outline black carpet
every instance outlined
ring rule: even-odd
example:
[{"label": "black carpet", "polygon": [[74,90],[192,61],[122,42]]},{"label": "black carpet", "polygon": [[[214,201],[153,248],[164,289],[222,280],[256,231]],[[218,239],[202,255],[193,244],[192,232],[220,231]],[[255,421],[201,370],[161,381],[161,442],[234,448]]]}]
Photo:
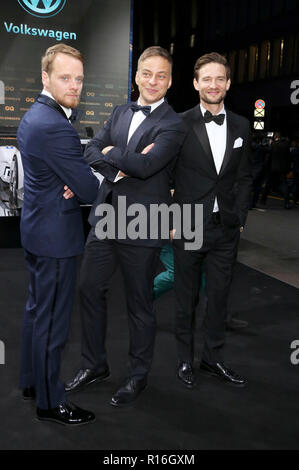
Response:
[{"label": "black carpet", "polygon": [[[128,340],[126,312],[122,280],[119,271],[114,277],[109,296],[109,312],[108,349],[112,374],[109,380],[101,384],[92,385],[70,397],[77,405],[91,409],[97,414],[96,424],[71,429],[58,424],[37,422],[34,406],[21,400],[18,385],[19,354],[22,314],[27,294],[28,278],[21,249],[0,249],[0,340],[5,343],[5,364],[0,366],[0,450],[23,449],[114,450],[161,449],[165,450],[266,449],[298,449],[299,423],[299,365],[292,365],[290,361],[292,340],[299,339],[298,318],[299,290],[242,265],[237,265],[229,308],[251,324],[245,331],[227,333],[226,363],[249,379],[249,385],[243,389],[237,389],[213,379],[198,375],[198,387],[192,390],[184,389],[175,378],[176,352],[173,332],[174,318],[174,300],[172,291],[157,301],[158,328],[154,361],[148,387],[133,406],[123,409],[115,409],[109,405],[109,400],[126,375]],[[64,353],[62,372],[63,379],[69,379],[80,365],[80,324],[77,300],[74,308],[72,326],[69,342]],[[198,319],[196,356],[200,357],[201,342],[200,325],[202,316],[199,311]]]}]

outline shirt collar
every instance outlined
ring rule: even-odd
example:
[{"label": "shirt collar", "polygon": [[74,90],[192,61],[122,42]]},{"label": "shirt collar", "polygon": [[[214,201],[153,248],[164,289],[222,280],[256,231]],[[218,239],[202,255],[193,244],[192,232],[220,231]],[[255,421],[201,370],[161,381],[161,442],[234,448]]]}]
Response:
[{"label": "shirt collar", "polygon": [[[72,109],[71,108],[67,108],[63,106],[59,103],[58,103],[61,108],[62,108],[68,119],[70,119],[72,113]],[[56,101],[55,99],[50,92],[48,92],[44,87],[41,93],[41,94],[45,95],[51,98],[55,101]]]},{"label": "shirt collar", "polygon": [[[159,106],[164,102],[164,97],[157,102],[153,103],[150,105],[149,105],[151,108],[151,112],[152,112]],[[137,104],[141,106],[142,106],[140,102],[140,98],[138,98]]]},{"label": "shirt collar", "polygon": [[[200,102],[200,107],[202,114],[203,116],[207,110],[204,107]],[[223,114],[227,115],[226,114],[225,108],[223,105],[223,107],[217,114],[217,115],[222,113]]]}]

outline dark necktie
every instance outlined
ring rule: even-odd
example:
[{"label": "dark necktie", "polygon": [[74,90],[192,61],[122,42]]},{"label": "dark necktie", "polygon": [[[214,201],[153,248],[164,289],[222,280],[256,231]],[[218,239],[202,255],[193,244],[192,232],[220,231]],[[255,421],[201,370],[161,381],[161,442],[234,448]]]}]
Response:
[{"label": "dark necktie", "polygon": [[212,113],[211,112],[207,110],[204,115],[204,121],[205,123],[209,123],[212,121],[214,121],[216,124],[221,125],[223,124],[225,116],[225,114],[212,115]]},{"label": "dark necktie", "polygon": [[133,103],[132,105],[131,103],[131,108],[133,112],[135,112],[142,111],[147,117],[150,114],[151,110],[151,106],[141,106]]}]

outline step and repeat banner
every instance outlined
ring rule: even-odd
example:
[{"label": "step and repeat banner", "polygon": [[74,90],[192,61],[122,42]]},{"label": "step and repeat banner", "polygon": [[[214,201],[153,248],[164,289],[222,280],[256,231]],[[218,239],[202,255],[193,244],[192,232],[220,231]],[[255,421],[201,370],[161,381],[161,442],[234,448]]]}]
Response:
[{"label": "step and repeat banner", "polygon": [[41,57],[47,48],[59,42],[63,42],[78,49],[83,53],[85,64],[84,69],[85,77],[84,86],[79,107],[79,118],[76,127],[82,139],[90,137],[102,126],[109,116],[114,106],[129,101],[131,50],[130,42],[131,34],[132,1],[128,0],[0,0],[0,41],[1,45],[0,58],[0,201],[6,200],[2,192],[7,190],[7,184],[11,185],[19,183],[13,181],[15,166],[10,164],[13,158],[12,151],[4,152],[3,146],[17,147],[15,136],[20,120],[35,100],[42,88],[41,77]]}]

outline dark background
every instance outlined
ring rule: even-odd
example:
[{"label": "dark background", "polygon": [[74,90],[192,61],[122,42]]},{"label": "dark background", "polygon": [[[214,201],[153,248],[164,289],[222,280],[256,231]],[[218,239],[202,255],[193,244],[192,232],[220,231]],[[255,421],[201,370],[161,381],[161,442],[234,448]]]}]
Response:
[{"label": "dark background", "polygon": [[290,88],[292,82],[299,79],[299,0],[183,0],[152,0],[149,7],[147,0],[134,0],[133,68],[135,69],[138,57],[144,48],[153,45],[159,45],[171,51],[174,59],[173,84],[167,98],[176,111],[183,111],[195,105],[198,101],[198,94],[193,88],[193,67],[196,59],[205,53],[215,51],[226,55],[232,68],[232,85],[227,97],[226,103],[229,108],[245,116],[253,123],[254,102],[258,99],[262,99],[266,102],[265,115],[265,131],[279,130],[288,138],[299,137],[299,106],[291,103],[290,97],[294,90]]},{"label": "dark background", "polygon": [[[80,108],[83,112],[79,129],[82,138],[86,135],[86,127],[90,126],[95,131],[102,125],[115,105],[125,102],[128,98],[128,77],[132,73],[132,98],[137,96],[134,78],[138,56],[147,46],[160,45],[172,53],[174,61],[173,85],[168,94],[169,103],[179,112],[195,105],[199,98],[192,85],[194,63],[199,56],[207,52],[216,51],[226,55],[232,68],[232,86],[227,98],[227,106],[249,118],[253,125],[254,102],[260,98],[265,100],[265,131],[279,130],[290,139],[299,135],[299,120],[298,105],[291,102],[291,94],[296,91],[290,87],[299,77],[299,34],[298,30],[299,0],[211,0],[207,2],[202,0],[153,0],[149,3],[145,0],[68,0],[63,11],[50,19],[37,18],[26,13],[16,0],[1,1],[0,26],[1,51],[0,56],[0,77],[8,88],[6,92],[6,105],[15,107],[14,111],[5,111],[5,106],[0,105],[0,124],[18,126],[18,120],[29,106],[40,89],[40,58],[46,47],[55,43],[55,39],[45,39],[9,33],[4,29],[4,22],[76,32],[78,36],[77,41],[64,41],[82,50],[86,59],[86,78]],[[132,24],[133,39],[130,47],[130,5],[134,12]],[[133,53],[133,65],[130,69],[130,49]],[[299,102],[299,84],[294,84],[298,90],[296,97]]]}]

